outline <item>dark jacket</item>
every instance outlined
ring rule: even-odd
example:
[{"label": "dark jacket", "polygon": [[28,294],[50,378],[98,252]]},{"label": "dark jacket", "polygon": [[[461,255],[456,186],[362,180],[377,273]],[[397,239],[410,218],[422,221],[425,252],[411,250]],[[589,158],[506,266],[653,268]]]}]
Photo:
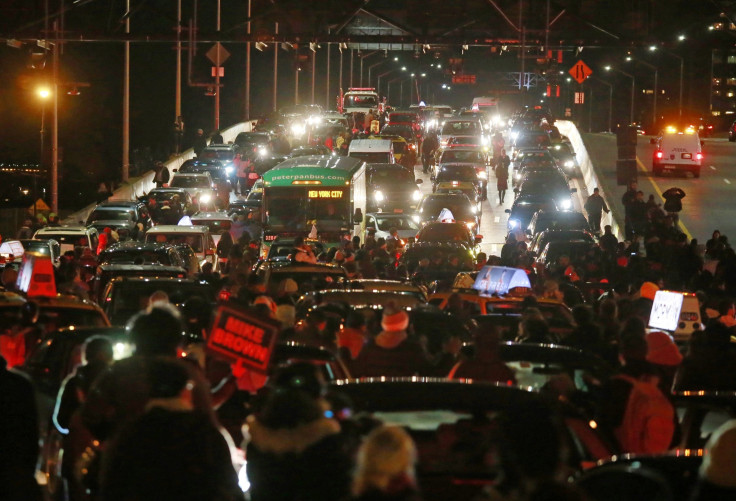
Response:
[{"label": "dark jacket", "polygon": [[251,486],[251,501],[338,500],[343,498],[349,493],[351,461],[338,422],[332,419],[324,418],[300,425],[295,428],[276,429],[270,428],[259,421],[255,416],[251,416],[247,421],[250,439],[246,451],[247,463],[246,470]]},{"label": "dark jacket", "polygon": [[359,377],[383,376],[390,377],[403,377],[428,374],[431,369],[426,353],[420,344],[411,339],[405,339],[397,344],[393,343],[382,343],[382,339],[387,336],[383,331],[377,338],[365,345],[350,367],[352,376]]},{"label": "dark jacket", "polygon": [[207,415],[192,411],[154,407],[125,428],[104,453],[102,481],[103,498],[108,501],[151,500],[175,499],[180,501],[191,500],[229,501],[243,499],[226,441]]},{"label": "dark jacket", "polygon": [[33,501],[41,499],[41,493],[34,475],[39,450],[38,443],[39,438],[37,413],[33,387],[30,381],[22,375],[6,368],[5,358],[0,357],[0,426],[0,499],[12,501]]}]

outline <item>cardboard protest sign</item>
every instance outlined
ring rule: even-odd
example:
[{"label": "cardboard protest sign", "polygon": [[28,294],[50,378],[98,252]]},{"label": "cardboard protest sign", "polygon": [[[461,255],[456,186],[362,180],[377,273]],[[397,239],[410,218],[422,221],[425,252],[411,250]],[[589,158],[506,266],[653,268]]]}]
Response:
[{"label": "cardboard protest sign", "polygon": [[275,342],[280,328],[280,324],[270,319],[254,315],[231,305],[223,305],[218,308],[208,339],[207,348],[217,356],[233,361],[257,372],[266,373]]}]

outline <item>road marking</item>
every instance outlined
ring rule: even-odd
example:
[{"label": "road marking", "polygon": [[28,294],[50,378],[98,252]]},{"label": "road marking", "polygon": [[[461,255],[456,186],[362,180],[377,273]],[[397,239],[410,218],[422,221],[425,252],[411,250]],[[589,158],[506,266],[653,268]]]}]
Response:
[{"label": "road marking", "polygon": [[711,170],[716,170],[716,167],[712,165],[709,166]]},{"label": "road marking", "polygon": [[[664,200],[661,189],[658,184],[652,177],[648,177],[651,183],[660,199]],[[687,236],[688,240],[692,240],[692,236],[681,219],[679,221],[679,225],[685,235]],[[648,174],[649,172],[645,166],[637,156],[636,161],[641,171]]]},{"label": "road marking", "polygon": [[495,216],[494,219],[494,223],[499,223],[500,221],[500,216]]},{"label": "road marking", "polygon": [[727,184],[731,184],[731,181],[728,179],[724,178],[724,182]]}]

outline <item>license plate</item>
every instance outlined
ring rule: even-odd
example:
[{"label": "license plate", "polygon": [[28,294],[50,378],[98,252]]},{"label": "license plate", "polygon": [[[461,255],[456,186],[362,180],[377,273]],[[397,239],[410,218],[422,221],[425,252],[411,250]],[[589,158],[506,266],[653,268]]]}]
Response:
[{"label": "license plate", "polygon": [[248,179],[258,179],[259,177],[260,176],[256,173],[249,173]]},{"label": "license plate", "polygon": [[663,167],[666,169],[674,169],[677,167],[674,165],[664,165]]},{"label": "license plate", "polygon": [[403,213],[403,209],[394,209],[393,212],[396,213]]}]

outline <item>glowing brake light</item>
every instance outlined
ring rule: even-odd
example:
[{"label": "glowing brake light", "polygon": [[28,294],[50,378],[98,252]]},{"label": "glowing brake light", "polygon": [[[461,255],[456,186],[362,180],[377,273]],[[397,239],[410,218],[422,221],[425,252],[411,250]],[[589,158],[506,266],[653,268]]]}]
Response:
[{"label": "glowing brake light", "polygon": [[696,160],[700,161],[701,160],[703,159],[703,154],[699,152],[697,153],[696,154]]},{"label": "glowing brake light", "polygon": [[658,159],[662,159],[663,157],[663,152],[661,151],[656,151],[655,156]]}]

